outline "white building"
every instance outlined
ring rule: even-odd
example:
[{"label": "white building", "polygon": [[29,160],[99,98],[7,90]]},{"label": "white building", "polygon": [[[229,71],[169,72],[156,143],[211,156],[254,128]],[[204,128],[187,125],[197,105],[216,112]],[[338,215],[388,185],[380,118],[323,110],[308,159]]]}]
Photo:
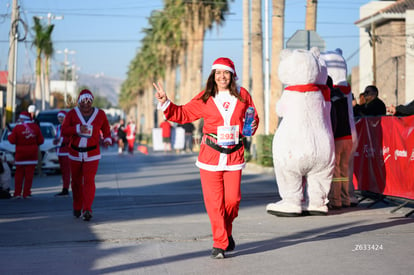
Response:
[{"label": "white building", "polygon": [[[50,92],[53,93],[57,92],[60,93],[65,96],[70,96],[74,99],[76,99],[77,95],[77,89],[78,89],[76,81],[53,80],[52,80],[50,82]],[[53,102],[52,98],[49,102]]]},{"label": "white building", "polygon": [[359,77],[353,77],[353,88],[354,94],[357,98],[359,92],[363,92],[365,87],[369,85],[374,85],[378,87],[379,91],[379,97],[388,105],[395,104],[393,105],[404,104],[414,100],[414,0],[401,0],[399,1],[376,1],[368,3],[360,8],[360,19],[354,23],[360,28],[360,46]]}]

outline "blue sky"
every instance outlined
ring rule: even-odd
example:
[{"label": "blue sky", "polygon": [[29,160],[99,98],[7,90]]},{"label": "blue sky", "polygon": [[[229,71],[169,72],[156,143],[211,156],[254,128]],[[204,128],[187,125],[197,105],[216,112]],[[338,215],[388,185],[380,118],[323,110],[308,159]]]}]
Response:
[{"label": "blue sky", "polygon": [[[103,74],[110,77],[125,78],[130,63],[140,46],[140,41],[143,37],[142,29],[148,26],[148,18],[153,10],[162,9],[164,1],[158,0],[69,0],[18,0],[21,10],[21,18],[28,23],[30,30],[33,24],[33,16],[45,16],[49,13],[55,16],[63,16],[63,20],[51,20],[55,27],[53,35],[55,50],[67,49],[77,53],[68,55],[68,60],[77,66],[80,74]],[[359,19],[359,7],[371,1],[351,0],[346,1],[326,0],[320,0],[318,3],[317,32],[326,41],[326,50],[332,50],[339,47],[343,49],[344,56],[347,60],[349,69],[358,64],[359,50],[359,30],[353,23]],[[204,75],[208,75],[212,63],[218,56],[227,56],[235,62],[236,70],[241,69],[242,61],[242,0],[237,0],[230,3],[230,13],[221,27],[215,27],[207,32],[205,40],[204,59]],[[296,30],[305,29],[305,12],[306,0],[286,0],[285,21],[285,40],[292,36]],[[7,70],[8,46],[8,34],[10,27],[10,17],[5,15],[10,14],[12,0],[0,2],[0,70]],[[35,49],[30,42],[20,42],[18,50],[18,75],[34,75]],[[64,60],[64,54],[55,53],[52,64],[52,70],[56,71],[61,65]],[[32,41],[33,36],[29,33],[26,41]],[[263,0],[268,2],[271,7],[271,0]]]}]

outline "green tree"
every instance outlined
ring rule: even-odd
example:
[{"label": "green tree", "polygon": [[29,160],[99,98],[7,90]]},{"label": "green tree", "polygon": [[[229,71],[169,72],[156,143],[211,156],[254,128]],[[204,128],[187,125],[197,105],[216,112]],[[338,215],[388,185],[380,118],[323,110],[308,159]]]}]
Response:
[{"label": "green tree", "polygon": [[105,109],[111,108],[112,106],[112,104],[110,103],[106,97],[102,97],[102,96],[97,95],[95,96],[94,97],[94,101],[93,105],[98,108]]},{"label": "green tree", "polygon": [[[47,74],[49,74],[48,67],[48,61],[46,63],[47,67],[43,68],[42,69],[43,59],[44,54],[49,57],[53,54],[53,44],[51,39],[51,35],[54,27],[54,25],[50,25],[44,26],[41,22],[39,18],[33,17],[34,21],[34,25],[32,29],[34,30],[35,36],[32,44],[36,47],[36,75],[35,98],[35,104],[39,110],[39,107],[41,102],[43,103],[45,99],[45,94],[42,85],[42,79],[46,68]],[[42,103],[41,107],[42,111],[45,107]],[[50,78],[47,76],[47,80]]]},{"label": "green tree", "polygon": [[43,68],[44,72],[44,96],[43,100],[46,100],[47,104],[48,103],[50,102],[50,59],[54,53],[54,49],[51,35],[54,28],[54,25],[48,25],[45,29],[45,41],[43,50],[44,56],[44,64]]}]

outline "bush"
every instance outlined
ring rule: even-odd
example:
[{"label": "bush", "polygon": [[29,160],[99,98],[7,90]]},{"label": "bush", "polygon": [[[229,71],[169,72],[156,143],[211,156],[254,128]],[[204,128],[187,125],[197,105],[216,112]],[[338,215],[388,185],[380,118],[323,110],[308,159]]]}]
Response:
[{"label": "bush", "polygon": [[257,163],[260,165],[267,167],[272,167],[273,165],[272,149],[272,145],[273,135],[258,135],[256,140],[257,144]]},{"label": "bush", "polygon": [[152,134],[140,133],[138,134],[137,135],[137,142],[141,144],[153,145],[152,144]]},{"label": "bush", "polygon": [[249,162],[253,157],[251,151],[251,137],[243,137],[243,143],[245,148],[244,153],[244,157],[246,162]]}]

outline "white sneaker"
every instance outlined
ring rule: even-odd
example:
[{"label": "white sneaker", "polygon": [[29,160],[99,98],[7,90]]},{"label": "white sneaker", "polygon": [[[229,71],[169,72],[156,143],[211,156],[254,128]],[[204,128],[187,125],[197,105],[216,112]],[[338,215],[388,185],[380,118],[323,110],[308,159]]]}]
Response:
[{"label": "white sneaker", "polygon": [[301,216],[302,210],[300,205],[301,204],[297,205],[291,203],[287,203],[282,200],[282,201],[277,202],[268,204],[266,208],[267,213],[281,217],[294,217]]},{"label": "white sneaker", "polygon": [[306,214],[310,215],[321,216],[327,215],[328,211],[328,207],[326,205],[318,206],[308,205],[302,210],[307,213]]}]

